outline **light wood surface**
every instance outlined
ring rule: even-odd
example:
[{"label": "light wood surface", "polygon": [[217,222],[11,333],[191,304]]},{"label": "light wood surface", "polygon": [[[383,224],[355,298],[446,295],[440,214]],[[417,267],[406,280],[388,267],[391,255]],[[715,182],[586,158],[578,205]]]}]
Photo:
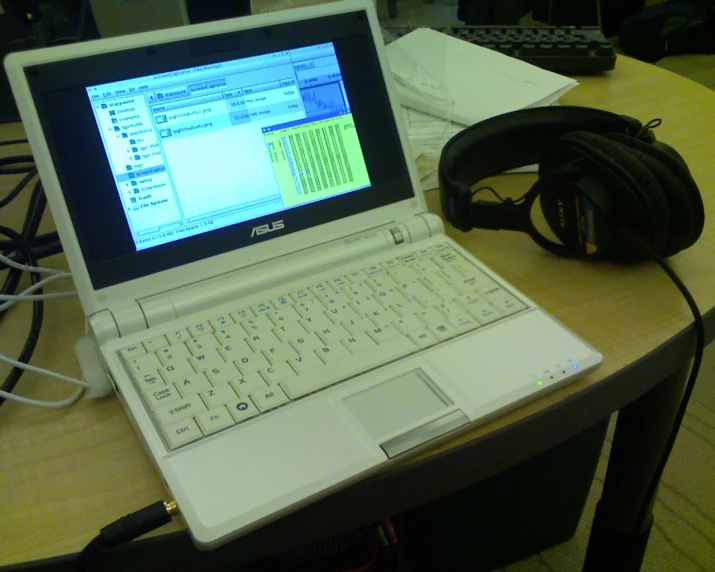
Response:
[{"label": "light wood surface", "polygon": [[[116,398],[80,402],[69,410],[50,412],[6,402],[0,413],[0,565],[26,561],[78,551],[106,524],[126,513],[167,496],[159,476],[152,467]],[[467,234],[449,229],[450,235],[601,351],[606,358],[599,370],[585,379],[481,427],[442,447],[443,450],[494,432],[556,404],[573,399],[588,399],[588,391],[666,342],[689,325],[692,320],[685,302],[661,270],[651,263],[626,267],[603,262],[583,262],[559,259],[541,250],[528,237],[508,232],[473,231]],[[703,312],[715,307],[715,232],[709,222],[715,208],[715,175],[711,159],[715,146],[711,131],[715,121],[715,93],[661,69],[621,57],[614,72],[602,77],[580,79],[582,85],[563,97],[562,104],[593,106],[637,117],[644,122],[659,116],[664,124],[656,130],[658,138],[674,146],[686,159],[705,199],[706,228],[696,246],[672,258],[672,265],[690,289]],[[71,346],[83,332],[82,314],[77,299],[48,302],[43,330],[33,363],[74,376],[81,375]],[[16,356],[25,340],[30,314],[30,306],[14,309],[0,324],[0,352]],[[35,398],[58,399],[68,397],[73,389],[38,375],[25,374],[16,393]],[[527,175],[499,177],[493,182],[500,192],[516,196],[526,191],[535,177]],[[17,228],[22,217],[18,204],[0,212],[3,223]],[[21,125],[0,125],[0,141],[22,135]],[[431,210],[439,212],[437,192],[427,193]],[[5,156],[28,147],[0,147],[0,153]],[[65,265],[61,255],[42,263],[57,266]],[[0,365],[0,375],[4,378],[8,368]],[[0,197],[9,184],[3,179]],[[160,532],[181,527],[174,523]]]}]

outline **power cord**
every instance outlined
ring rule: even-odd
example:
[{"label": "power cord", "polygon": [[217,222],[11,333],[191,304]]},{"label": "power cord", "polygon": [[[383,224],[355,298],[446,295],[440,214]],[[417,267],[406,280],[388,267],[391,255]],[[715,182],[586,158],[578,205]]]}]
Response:
[{"label": "power cord", "polygon": [[121,518],[101,529],[100,534],[90,541],[78,556],[75,569],[76,572],[85,572],[102,551],[131,541],[168,523],[179,514],[178,504],[173,500],[168,502],[160,501]]},{"label": "power cord", "polygon": [[678,408],[674,422],[664,449],[639,511],[636,523],[636,532],[642,530],[648,517],[649,508],[653,503],[666,465],[672,451],[698,376],[704,350],[705,331],[702,316],[692,295],[682,281],[664,258],[660,255],[640,237],[626,229],[621,229],[623,233],[639,244],[664,271],[680,291],[687,303],[694,318],[694,324],[696,335],[696,341],[692,365],[680,404]]}]

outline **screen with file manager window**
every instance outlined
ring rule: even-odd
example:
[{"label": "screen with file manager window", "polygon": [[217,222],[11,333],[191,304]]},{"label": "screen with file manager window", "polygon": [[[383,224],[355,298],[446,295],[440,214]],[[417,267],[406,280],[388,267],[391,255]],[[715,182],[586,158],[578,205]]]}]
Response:
[{"label": "screen with file manager window", "polygon": [[86,90],[135,247],[142,250],[369,187],[370,180],[333,43],[327,43],[87,87]]}]

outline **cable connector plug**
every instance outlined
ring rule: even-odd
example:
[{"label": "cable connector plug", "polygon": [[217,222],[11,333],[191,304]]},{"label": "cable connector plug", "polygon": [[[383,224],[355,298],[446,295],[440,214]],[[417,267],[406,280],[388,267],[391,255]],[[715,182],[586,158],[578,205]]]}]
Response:
[{"label": "cable connector plug", "polygon": [[114,547],[133,540],[170,522],[178,512],[178,507],[175,501],[166,502],[160,501],[127,515],[101,529],[100,534],[103,538],[106,547]]},{"label": "cable connector plug", "polygon": [[109,525],[101,529],[100,534],[93,539],[82,551],[77,557],[75,572],[85,572],[100,553],[106,548],[115,547],[133,540],[170,522],[179,512],[177,503],[173,500],[168,502],[160,501],[121,518]]}]

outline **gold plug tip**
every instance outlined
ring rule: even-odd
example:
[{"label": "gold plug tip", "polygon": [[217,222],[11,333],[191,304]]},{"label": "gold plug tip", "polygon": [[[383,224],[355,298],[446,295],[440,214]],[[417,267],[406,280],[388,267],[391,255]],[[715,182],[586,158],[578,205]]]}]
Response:
[{"label": "gold plug tip", "polygon": [[179,510],[177,502],[172,500],[168,502],[164,502],[165,507],[167,512],[171,518],[175,517],[179,514]]}]

